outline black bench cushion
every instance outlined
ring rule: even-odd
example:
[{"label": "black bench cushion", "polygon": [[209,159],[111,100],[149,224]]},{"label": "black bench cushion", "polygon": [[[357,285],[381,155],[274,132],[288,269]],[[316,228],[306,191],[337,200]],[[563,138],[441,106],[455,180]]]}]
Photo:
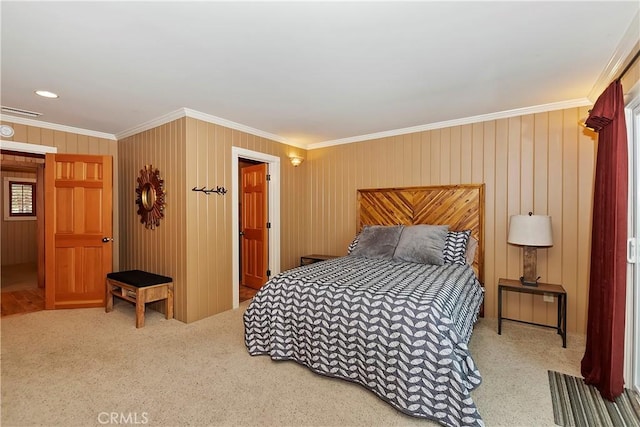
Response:
[{"label": "black bench cushion", "polygon": [[154,274],[139,270],[129,270],[125,271],[108,273],[107,278],[114,280],[137,287],[146,287],[171,282],[174,280],[170,277]]}]

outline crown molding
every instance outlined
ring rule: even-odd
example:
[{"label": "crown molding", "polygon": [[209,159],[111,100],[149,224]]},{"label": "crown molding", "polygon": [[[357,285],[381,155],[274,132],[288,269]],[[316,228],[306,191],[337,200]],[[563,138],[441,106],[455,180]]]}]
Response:
[{"label": "crown molding", "polygon": [[407,134],[470,124],[524,115],[592,105],[592,102],[585,98],[559,102],[515,109],[451,120],[387,131],[357,136],[311,144],[307,145],[308,150],[316,149],[339,145]]},{"label": "crown molding", "polygon": [[181,118],[185,117],[185,109],[181,108],[172,112],[170,112],[161,116],[131,128],[118,133],[115,135],[118,140],[120,140],[139,133],[161,126],[165,124]]},{"label": "crown molding", "polygon": [[587,97],[593,104],[607,86],[618,77],[618,75],[624,68],[628,64],[624,63],[640,48],[640,33],[637,28],[640,28],[640,11],[635,14],[632,21],[613,54],[607,65],[600,75]]},{"label": "crown molding", "polygon": [[116,136],[112,134],[100,132],[79,128],[36,120],[27,118],[13,116],[5,113],[0,116],[0,120],[23,125],[32,126],[59,131],[72,133],[116,141]]},{"label": "crown molding", "polygon": [[222,118],[187,108],[181,108],[174,111],[120,133],[116,135],[117,139],[122,139],[159,126],[184,117],[188,117],[233,129],[288,145],[304,149],[307,148],[303,145],[292,142],[283,137]]},{"label": "crown molding", "polygon": [[287,140],[286,138],[218,117],[187,108],[181,108],[122,132],[115,135],[23,118],[11,116],[4,114],[0,116],[0,120],[15,123],[103,138],[116,141],[160,126],[183,117],[189,117],[251,134],[284,144],[307,150],[315,149],[407,134],[500,119],[523,115],[593,105],[589,98],[583,98],[515,109],[416,126],[344,138],[305,145]]},{"label": "crown molding", "polygon": [[215,116],[186,108],[184,108],[187,117],[189,117],[241,131],[288,145],[300,148],[306,148],[305,145],[292,142],[281,136],[257,129],[235,122]]}]

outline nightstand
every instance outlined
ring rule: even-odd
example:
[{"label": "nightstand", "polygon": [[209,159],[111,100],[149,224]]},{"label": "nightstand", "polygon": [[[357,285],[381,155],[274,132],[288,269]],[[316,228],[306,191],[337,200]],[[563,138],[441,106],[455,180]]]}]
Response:
[{"label": "nightstand", "polygon": [[[556,329],[558,334],[562,336],[563,346],[566,349],[566,337],[567,295],[565,290],[561,285],[542,283],[538,283],[538,286],[525,286],[518,280],[500,278],[498,282],[498,334],[501,335],[502,320],[507,320],[539,326]],[[502,295],[503,291],[517,292],[541,295],[553,295],[557,300],[557,326],[552,326],[543,324],[524,321],[516,319],[506,318],[502,316]]]},{"label": "nightstand", "polygon": [[313,255],[309,255],[301,256],[300,261],[300,266],[303,266],[311,264],[322,261],[325,261],[331,259],[338,258],[338,256],[329,255],[311,254]]}]

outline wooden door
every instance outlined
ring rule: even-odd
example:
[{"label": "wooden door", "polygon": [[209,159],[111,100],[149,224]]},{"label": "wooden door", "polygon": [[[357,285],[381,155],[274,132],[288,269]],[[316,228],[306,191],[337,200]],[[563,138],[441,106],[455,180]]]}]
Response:
[{"label": "wooden door", "polygon": [[268,258],[268,230],[267,225],[268,219],[267,204],[268,200],[267,193],[267,164],[262,164],[241,168],[241,184],[242,205],[241,209],[242,233],[242,284],[258,290],[267,280]]},{"label": "wooden door", "polygon": [[106,274],[112,270],[112,156],[75,155],[63,154],[47,154],[45,161],[45,269],[46,273],[45,304],[46,309],[93,307],[104,306],[106,289],[105,282]]}]

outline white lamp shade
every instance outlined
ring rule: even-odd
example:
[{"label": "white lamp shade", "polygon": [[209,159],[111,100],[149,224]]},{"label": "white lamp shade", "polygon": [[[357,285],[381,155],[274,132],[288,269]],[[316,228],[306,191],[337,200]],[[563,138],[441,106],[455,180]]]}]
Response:
[{"label": "white lamp shade", "polygon": [[508,238],[508,243],[527,246],[553,246],[552,233],[551,217],[543,215],[513,215],[510,219]]}]

